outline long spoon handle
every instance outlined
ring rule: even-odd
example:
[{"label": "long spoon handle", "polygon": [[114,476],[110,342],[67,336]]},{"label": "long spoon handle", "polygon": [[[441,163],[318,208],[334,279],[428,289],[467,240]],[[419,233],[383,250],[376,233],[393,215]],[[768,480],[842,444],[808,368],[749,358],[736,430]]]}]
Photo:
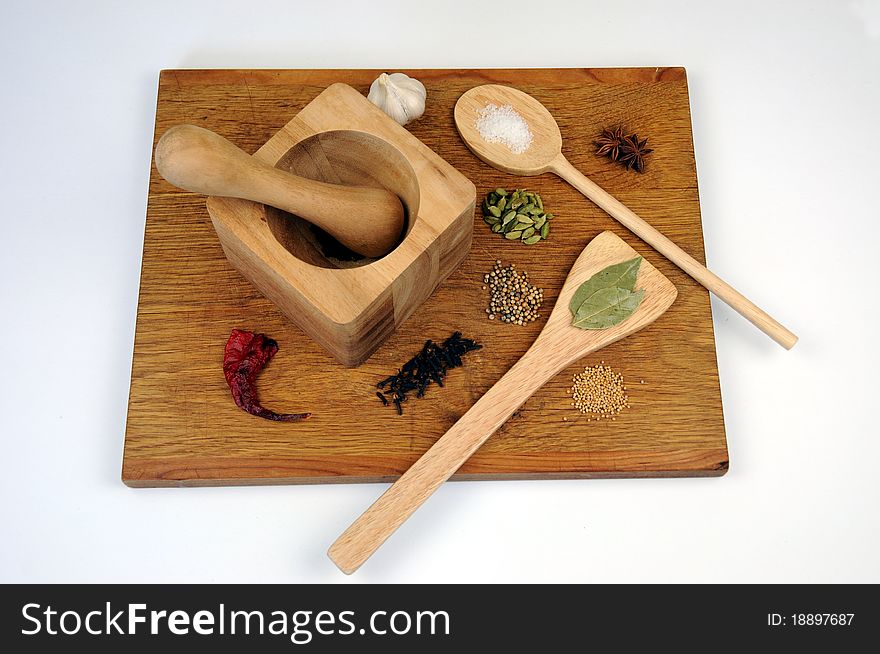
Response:
[{"label": "long spoon handle", "polygon": [[343,572],[350,575],[379,548],[386,539],[424,503],[439,486],[449,479],[494,432],[566,362],[559,362],[544,346],[536,349],[535,345],[491,388],[423,455],[336,540],[328,551],[328,555]]},{"label": "long spoon handle", "polygon": [[623,225],[655,249],[786,349],[791,349],[797,341],[798,337],[722,279],[713,273],[627,207],[576,169],[561,153],[551,164],[550,170],[565,180]]}]

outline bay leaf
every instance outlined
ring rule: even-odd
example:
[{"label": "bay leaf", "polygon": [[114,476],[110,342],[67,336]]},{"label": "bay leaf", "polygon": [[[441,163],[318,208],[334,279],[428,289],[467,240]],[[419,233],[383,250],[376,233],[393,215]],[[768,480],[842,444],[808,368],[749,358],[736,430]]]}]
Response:
[{"label": "bay leaf", "polygon": [[634,290],[637,276],[642,257],[638,256],[633,259],[609,266],[595,274],[578,288],[573,295],[570,304],[570,310],[574,316],[582,304],[597,291],[607,288],[621,288],[632,291]]},{"label": "bay leaf", "polygon": [[575,327],[592,330],[605,329],[621,322],[632,315],[641,303],[645,293],[644,288],[634,292],[628,289],[616,287],[600,289],[584,301],[577,311],[572,322]]}]

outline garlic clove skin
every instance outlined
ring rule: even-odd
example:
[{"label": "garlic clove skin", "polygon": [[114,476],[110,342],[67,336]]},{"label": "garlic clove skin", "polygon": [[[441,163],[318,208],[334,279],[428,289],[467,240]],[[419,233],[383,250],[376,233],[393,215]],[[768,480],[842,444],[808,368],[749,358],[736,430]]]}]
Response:
[{"label": "garlic clove skin", "polygon": [[390,74],[382,73],[371,85],[367,98],[398,123],[404,125],[422,116],[425,110],[426,98],[426,89],[420,81],[403,73],[394,73]]}]

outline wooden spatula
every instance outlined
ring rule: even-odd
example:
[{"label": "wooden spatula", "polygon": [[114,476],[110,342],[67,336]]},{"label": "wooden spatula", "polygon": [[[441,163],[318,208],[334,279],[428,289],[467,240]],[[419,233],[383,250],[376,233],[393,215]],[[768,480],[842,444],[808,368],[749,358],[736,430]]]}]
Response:
[{"label": "wooden spatula", "polygon": [[379,257],[388,253],[399,242],[404,222],[404,208],[398,197],[386,189],[331,184],[301,177],[275,168],[250,156],[225,138],[209,130],[192,125],[179,125],[166,130],[156,146],[155,159],[157,168],[162,177],[179,188],[199,193],[239,198],[266,204],[294,214],[322,228],[351,250],[369,257]]},{"label": "wooden spatula", "polygon": [[[797,336],[715,274],[623,204],[577,170],[562,153],[562,137],[557,123],[548,110],[535,98],[517,89],[501,85],[482,85],[469,90],[459,98],[454,111],[456,126],[469,149],[480,159],[499,170],[517,175],[529,176],[552,172],[561,177],[623,225],[655,249],[782,346],[789,350],[797,341]],[[503,143],[491,143],[482,137],[475,124],[480,111],[489,104],[500,106],[510,105],[527,122],[533,137],[532,143],[524,152],[516,153]]]},{"label": "wooden spatula", "polygon": [[351,574],[538,389],[561,370],[575,361],[644,327],[658,318],[675,300],[677,292],[672,283],[646,261],[641,261],[636,288],[645,290],[644,298],[633,315],[614,326],[600,330],[583,330],[573,326],[569,304],[575,290],[589,278],[609,265],[632,259],[638,254],[613,232],[603,232],[591,241],[574,264],[543,330],[525,355],[491,388],[408,470],[338,538],[328,551],[330,557],[343,572]]}]

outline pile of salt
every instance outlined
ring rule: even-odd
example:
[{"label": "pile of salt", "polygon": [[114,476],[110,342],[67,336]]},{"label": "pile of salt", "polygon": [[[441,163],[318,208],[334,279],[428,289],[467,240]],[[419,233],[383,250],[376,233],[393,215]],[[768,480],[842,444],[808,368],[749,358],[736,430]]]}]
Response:
[{"label": "pile of salt", "polygon": [[479,117],[475,123],[476,127],[483,139],[490,143],[502,143],[516,154],[521,154],[527,150],[532,143],[533,137],[527,123],[521,115],[509,105],[498,106],[494,104],[490,104],[479,111]]}]

